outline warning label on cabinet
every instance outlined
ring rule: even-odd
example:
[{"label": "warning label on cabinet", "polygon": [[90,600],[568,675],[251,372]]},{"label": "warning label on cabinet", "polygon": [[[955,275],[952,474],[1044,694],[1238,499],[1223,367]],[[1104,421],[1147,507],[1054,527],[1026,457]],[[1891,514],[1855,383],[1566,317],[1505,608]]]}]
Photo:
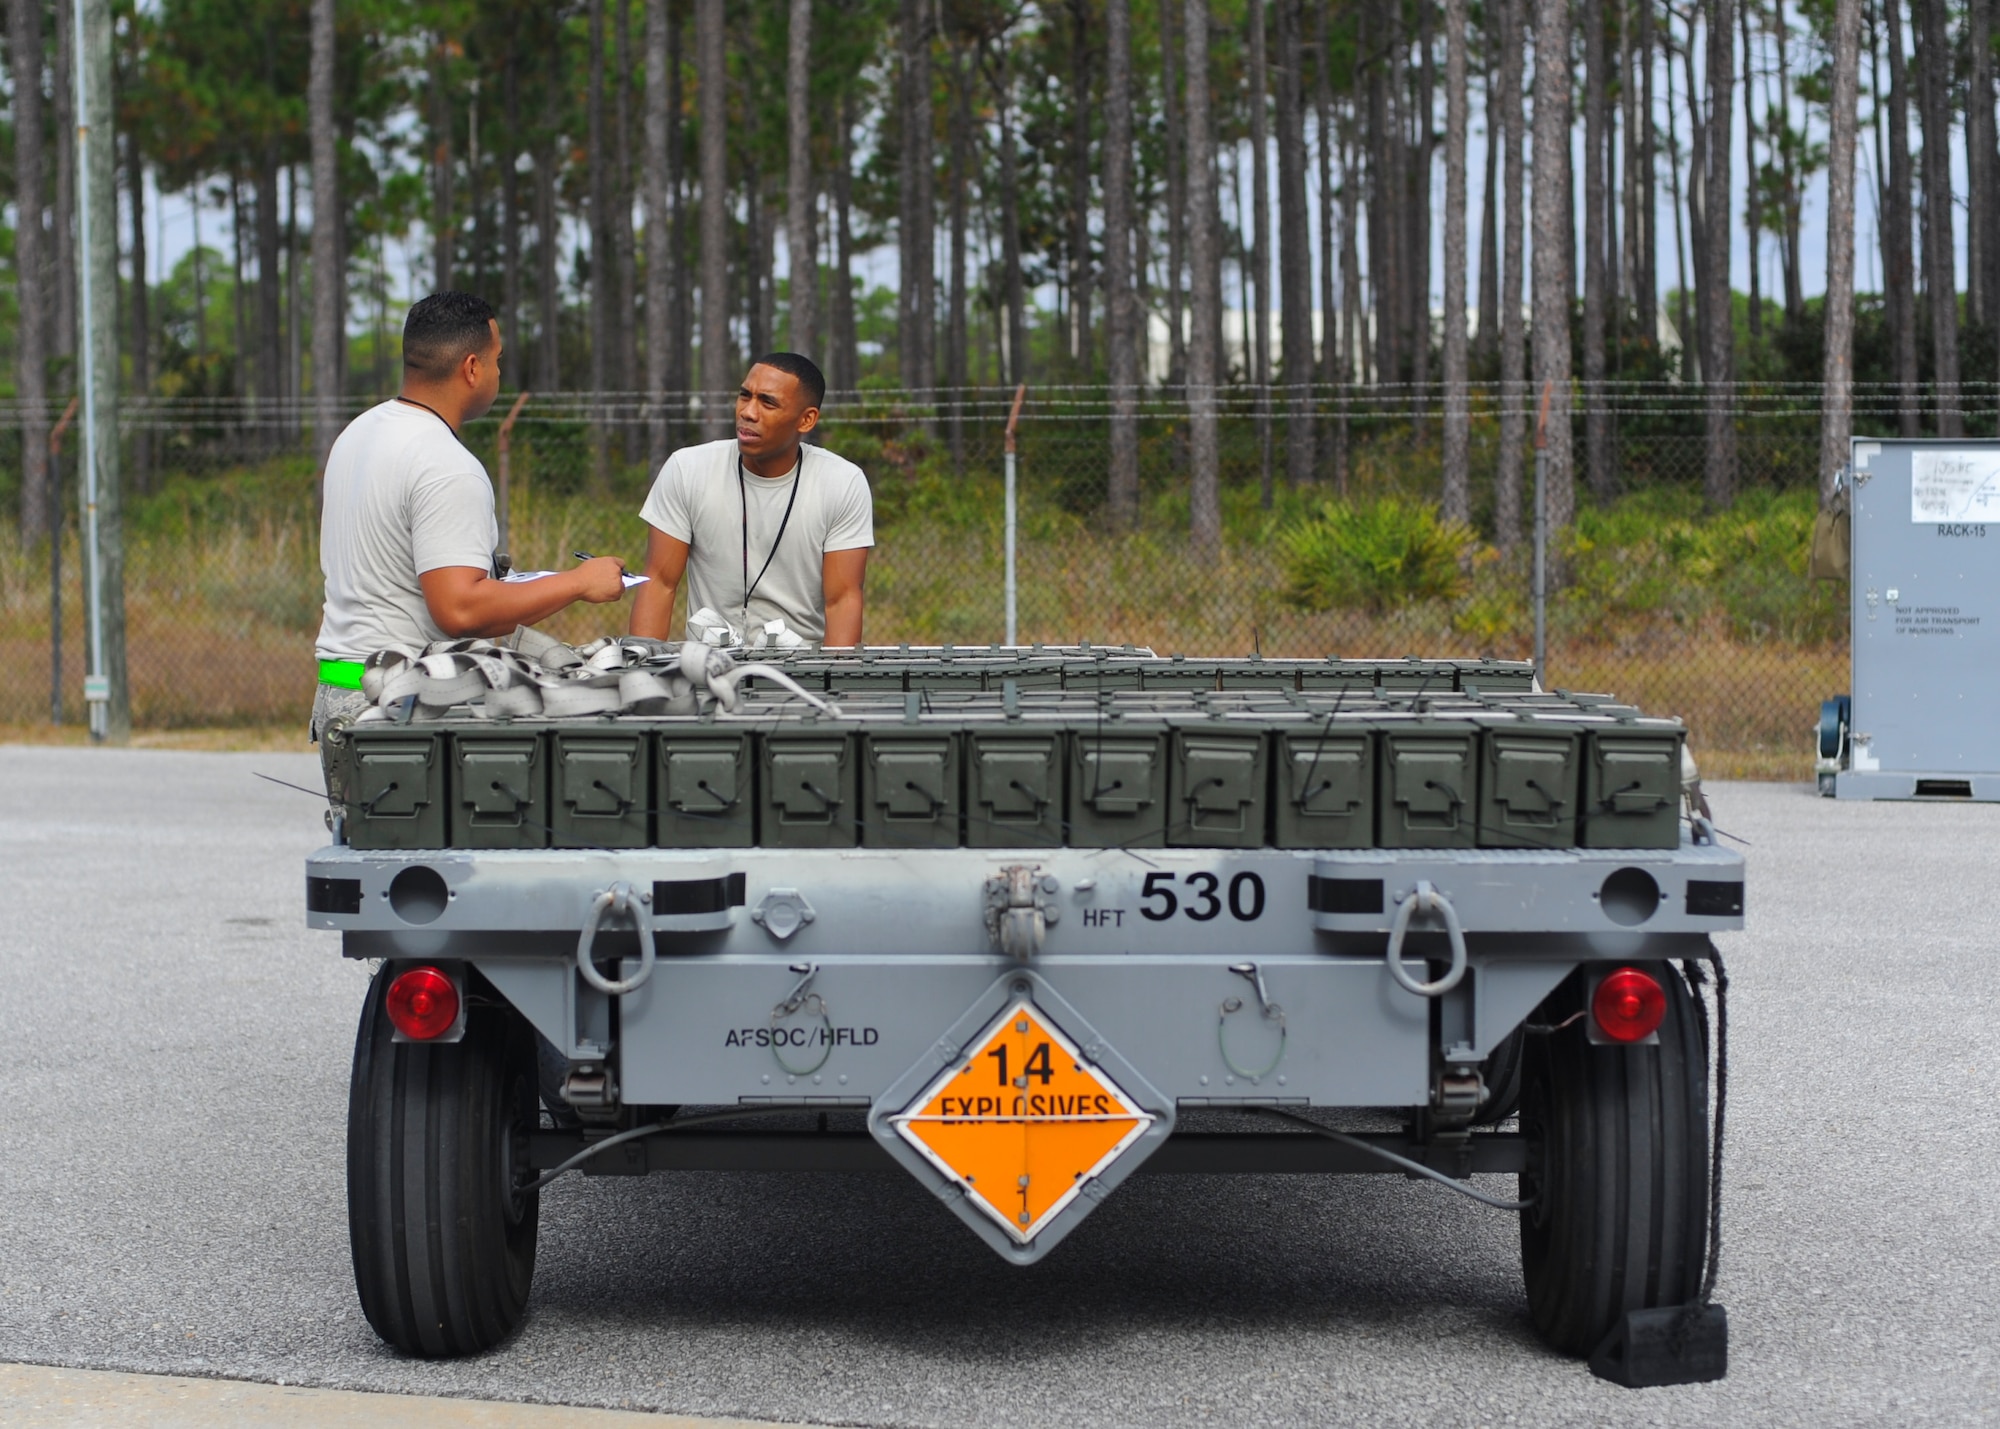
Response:
[{"label": "warning label on cabinet", "polygon": [[1899,636],[1953,636],[1961,634],[1965,628],[1980,625],[1980,616],[1965,613],[1957,606],[1899,606],[1894,609],[1894,633]]},{"label": "warning label on cabinet", "polygon": [[1915,523],[1952,523],[2000,520],[2000,451],[1948,450],[1925,450],[1912,453],[1911,520]]}]

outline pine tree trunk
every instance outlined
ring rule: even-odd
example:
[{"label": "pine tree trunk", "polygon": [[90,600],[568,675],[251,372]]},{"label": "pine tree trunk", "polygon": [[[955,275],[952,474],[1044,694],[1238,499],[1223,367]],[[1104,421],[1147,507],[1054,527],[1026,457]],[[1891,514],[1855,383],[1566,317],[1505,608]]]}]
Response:
[{"label": "pine tree trunk", "polygon": [[816,348],[818,277],[811,150],[812,0],[791,0],[788,33],[787,94],[788,128],[787,241],[790,288],[789,339],[792,351],[810,356]]},{"label": "pine tree trunk", "polygon": [[1468,354],[1467,350],[1466,241],[1468,90],[1467,62],[1468,21],[1466,0],[1444,0],[1446,62],[1446,173],[1443,248],[1444,276],[1442,497],[1441,514],[1447,522],[1464,524],[1470,521]]},{"label": "pine tree trunk", "polygon": [[1884,0],[1883,10],[1890,77],[1888,177],[1883,196],[1883,254],[1885,297],[1891,329],[1892,368],[1896,385],[1900,434],[1908,438],[1919,434],[1919,374],[1917,348],[1912,198],[1914,177],[1908,130],[1909,80],[1902,41],[1901,0]]},{"label": "pine tree trunk", "polygon": [[[519,310],[522,299],[522,273],[520,269],[520,89],[520,47],[517,36],[509,36],[505,62],[500,69],[500,103],[507,117],[500,157],[500,325],[509,342],[519,342],[522,355],[529,351]],[[526,386],[526,365],[514,374],[515,386]]]},{"label": "pine tree trunk", "polygon": [[1524,157],[1525,119],[1523,76],[1526,41],[1524,0],[1497,0],[1501,38],[1499,119],[1495,127],[1504,146],[1502,169],[1503,206],[1499,300],[1500,398],[1499,446],[1495,482],[1495,540],[1503,551],[1512,549],[1521,536],[1523,452],[1530,395],[1525,386],[1525,336],[1523,328],[1525,162]]},{"label": "pine tree trunk", "polygon": [[1220,550],[1218,390],[1220,361],[1219,334],[1221,315],[1221,240],[1209,67],[1209,0],[1184,0],[1189,189],[1191,201],[1192,332],[1189,347],[1188,401],[1190,418],[1191,540],[1197,556],[1212,557]]},{"label": "pine tree trunk", "polygon": [[14,193],[16,198],[15,254],[17,311],[16,374],[21,443],[20,536],[24,547],[49,535],[59,503],[55,501],[48,454],[47,347],[50,320],[48,244],[44,227],[43,36],[43,0],[9,0],[9,47],[13,84]]},{"label": "pine tree trunk", "polygon": [[1923,17],[1915,48],[1920,62],[1920,104],[1923,133],[1923,186],[1926,224],[1924,248],[1925,275],[1930,307],[1933,361],[1932,388],[1936,394],[1937,434],[1951,439],[1963,435],[1963,396],[1959,389],[1958,317],[1953,230],[1953,199],[1949,157],[1952,110],[1950,93],[1952,57],[1946,14],[1942,0],[1918,0],[1915,13]]},{"label": "pine tree trunk", "polygon": [[694,284],[693,266],[689,261],[689,191],[684,114],[684,70],[687,6],[680,0],[668,0],[667,29],[667,119],[668,197],[671,208],[673,271],[668,337],[669,349],[664,371],[666,389],[676,396],[667,426],[667,444],[670,449],[687,417],[686,394],[694,387],[693,358]]},{"label": "pine tree trunk", "polygon": [[586,182],[589,240],[589,382],[593,412],[586,429],[590,493],[601,500],[609,494],[609,434],[602,414],[614,359],[616,325],[614,288],[616,263],[611,232],[611,158],[606,130],[606,69],[605,0],[588,0],[585,113],[586,129]]},{"label": "pine tree trunk", "polygon": [[1286,410],[1286,473],[1289,484],[1297,488],[1312,481],[1316,458],[1311,386],[1314,368],[1312,259],[1307,191],[1302,66],[1306,57],[1300,0],[1277,0],[1278,58],[1276,84],[1278,174],[1281,358]]},{"label": "pine tree trunk", "polygon": [[1738,11],[1740,35],[1743,47],[1742,82],[1746,116],[1744,146],[1746,181],[1746,224],[1750,258],[1747,328],[1752,361],[1761,350],[1763,307],[1761,280],[1762,207],[1755,141],[1759,127],[1755,120],[1752,63],[1752,45],[1749,4],[1744,4]]},{"label": "pine tree trunk", "polygon": [[[1789,325],[1804,320],[1804,302],[1800,240],[1804,178],[1800,170],[1800,158],[1797,146],[1787,143],[1780,148],[1781,170],[1785,198],[1780,216],[1784,249],[1785,319]],[[1791,99],[1794,93],[1789,64],[1788,28],[1783,0],[1774,0],[1772,19],[1777,48],[1778,99],[1782,105],[1783,122],[1789,125]],[[1748,105],[1746,79],[1746,111]]]},{"label": "pine tree trunk", "polygon": [[[1681,239],[1680,222],[1685,212],[1688,268],[1681,276],[1680,322],[1683,344],[1684,374],[1689,381],[1701,382],[1705,359],[1707,285],[1702,277],[1707,257],[1703,201],[1706,159],[1706,141],[1694,63],[1694,21],[1692,13],[1687,18],[1688,31],[1686,45],[1675,47],[1670,23],[1662,37],[1669,79],[1667,111],[1671,121],[1685,108],[1690,124],[1690,144],[1687,152],[1685,208],[1677,189],[1675,196],[1677,262]],[[1676,56],[1681,60],[1685,79],[1685,99],[1680,109],[1674,104],[1671,67]],[[1676,150],[1670,176],[1678,186],[1680,173],[1677,127],[1673,131]],[[1695,313],[1691,325],[1688,318],[1688,293],[1692,290]]]},{"label": "pine tree trunk", "polygon": [[670,386],[671,350],[674,342],[673,271],[678,265],[669,188],[678,177],[670,142],[671,69],[675,66],[669,36],[669,0],[646,0],[644,133],[645,149],[644,187],[646,250],[646,396],[648,465],[656,466],[668,456],[670,440],[665,396]]},{"label": "pine tree trunk", "polygon": [[1340,198],[1340,256],[1341,272],[1340,329],[1335,380],[1340,386],[1335,430],[1334,475],[1336,493],[1344,499],[1349,490],[1350,414],[1355,385],[1362,380],[1366,352],[1360,328],[1364,314],[1357,246],[1361,228],[1359,209],[1362,184],[1357,148],[1353,134],[1353,110],[1350,106],[1342,138],[1342,180]]},{"label": "pine tree trunk", "polygon": [[1584,406],[1587,480],[1590,490],[1601,502],[1611,495],[1612,478],[1609,424],[1605,401],[1608,255],[1607,208],[1604,156],[1608,148],[1606,125],[1608,103],[1603,6],[1595,0],[1578,6],[1582,27],[1585,81],[1583,160],[1584,170],[1584,237],[1581,400]]},{"label": "pine tree trunk", "polygon": [[[284,429],[287,442],[296,446],[302,433],[299,400],[302,394],[304,360],[302,347],[304,328],[300,312],[301,304],[298,241],[298,168],[288,163],[285,168],[286,192],[286,219],[283,243],[285,286],[285,383],[286,413]],[[135,274],[144,251],[141,245],[135,248]],[[135,453],[143,443],[135,442]]]},{"label": "pine tree trunk", "polygon": [[[587,0],[587,72],[585,102],[586,142],[585,158],[589,240],[589,280],[590,386],[596,403],[606,391],[614,343],[613,284],[615,265],[610,229],[610,157],[606,129],[606,69],[605,0]],[[608,476],[602,425],[594,420],[591,430],[592,483],[600,488]]]},{"label": "pine tree trunk", "polygon": [[1334,178],[1334,152],[1336,141],[1330,72],[1331,60],[1325,4],[1314,4],[1314,109],[1321,250],[1319,257],[1320,353],[1318,380],[1327,386],[1341,381],[1338,317],[1340,313],[1336,271],[1339,251],[1337,206],[1338,202]]},{"label": "pine tree trunk", "polygon": [[565,74],[561,41],[564,27],[556,25],[548,43],[541,149],[535,168],[536,185],[538,349],[536,386],[545,393],[563,390],[560,356],[561,295],[559,286],[558,263],[561,242],[557,190],[560,173],[559,147]]},{"label": "pine tree trunk", "polygon": [[1622,241],[1618,251],[1619,274],[1616,286],[1624,310],[1637,320],[1639,340],[1649,343],[1654,330],[1654,318],[1639,298],[1643,284],[1643,242],[1647,234],[1646,219],[1640,205],[1639,179],[1644,122],[1639,100],[1643,84],[1638,68],[1647,52],[1635,44],[1636,9],[1645,9],[1648,0],[1635,7],[1622,4],[1619,19],[1619,116],[1622,122],[1622,186],[1616,198],[1623,209]]},{"label": "pine tree trunk", "polygon": [[924,0],[903,0],[899,32],[899,276],[898,339],[900,376],[905,388],[923,394],[918,400],[928,403],[934,385],[929,364],[934,309],[931,180],[932,157],[931,134],[932,108],[931,41],[932,7]]},{"label": "pine tree trunk", "polygon": [[696,61],[699,104],[701,329],[701,421],[712,438],[731,435],[733,418],[728,395],[731,390],[730,309],[728,286],[729,195],[726,164],[727,110],[724,0],[696,0]]},{"label": "pine tree trunk", "polygon": [[281,232],[278,210],[278,156],[276,135],[266,140],[259,154],[254,196],[258,278],[256,286],[259,396],[265,406],[267,422],[274,422],[260,445],[273,445],[282,426],[281,411],[285,357],[283,341],[281,290]]},{"label": "pine tree trunk", "polygon": [[1736,447],[1734,423],[1733,313],[1730,287],[1732,78],[1734,73],[1732,0],[1709,0],[1707,73],[1710,88],[1706,107],[1706,164],[1704,172],[1705,251],[1700,280],[1705,291],[1703,373],[1705,393],[1705,492],[1712,505],[1725,508],[1733,503],[1736,486]]},{"label": "pine tree trunk", "polygon": [[[529,351],[522,319],[523,290],[519,164],[521,102],[519,88],[520,51],[517,37],[510,37],[502,72],[503,109],[507,119],[503,129],[504,145],[499,155],[501,171],[500,222],[502,253],[502,325],[506,342],[519,344],[518,350],[524,355]],[[525,387],[526,364],[513,375],[513,385]]]},{"label": "pine tree trunk", "polygon": [[1996,266],[2000,266],[2000,234],[1995,225],[1996,182],[2000,182],[2000,157],[1996,155],[1993,41],[1990,0],[1967,0],[1966,11],[1968,63],[1965,125],[1968,156],[1968,310],[1973,321],[1992,327],[1996,314]]},{"label": "pine tree trunk", "polygon": [[1138,449],[1138,407],[1143,329],[1133,282],[1131,243],[1133,228],[1133,98],[1131,0],[1106,0],[1105,128],[1103,158],[1105,277],[1108,373],[1111,392],[1110,456],[1106,495],[1111,519],[1118,528],[1130,528],[1137,516],[1139,492]]},{"label": "pine tree trunk", "polygon": [[849,94],[844,88],[836,102],[834,187],[837,263],[833,285],[831,312],[834,334],[834,358],[833,385],[841,391],[851,391],[858,387],[858,337],[853,296],[852,261],[854,243],[851,222],[851,115]]},{"label": "pine tree trunk", "polygon": [[1184,278],[1186,267],[1186,206],[1187,198],[1185,130],[1182,114],[1183,104],[1182,49],[1179,37],[1184,13],[1177,0],[1163,0],[1159,7],[1161,41],[1163,133],[1166,174],[1168,247],[1167,270],[1167,301],[1170,351],[1168,385],[1178,387],[1186,382],[1186,331],[1184,311]]},{"label": "pine tree trunk", "polygon": [[1001,214],[1003,301],[1007,311],[1008,386],[1014,386],[1028,381],[1028,348],[1025,287],[1021,246],[1019,175],[1015,135],[1010,51],[1003,37],[992,77],[996,97],[997,125],[1000,135],[999,180]]},{"label": "pine tree trunk", "polygon": [[1570,134],[1568,120],[1571,78],[1569,64],[1569,7],[1565,0],[1536,0],[1532,208],[1533,404],[1538,411],[1546,404],[1546,427],[1543,433],[1546,513],[1552,532],[1571,524],[1574,508],[1570,415],[1571,355],[1569,317],[1573,288],[1565,229],[1571,220],[1566,157]]},{"label": "pine tree trunk", "polygon": [[[51,113],[55,156],[54,188],[50,239],[53,261],[53,325],[52,356],[59,361],[77,356],[78,308],[75,147],[76,119],[74,104],[73,69],[74,0],[55,0],[53,13],[54,43]],[[76,386],[73,375],[68,386]]]},{"label": "pine tree trunk", "polygon": [[965,460],[965,389],[970,385],[968,263],[970,189],[976,177],[973,171],[973,119],[971,103],[972,60],[963,34],[954,36],[951,49],[951,93],[949,105],[949,157],[950,171],[948,256],[950,292],[946,323],[945,384],[950,390],[950,442],[955,473],[963,476]]},{"label": "pine tree trunk", "polygon": [[1069,256],[1071,308],[1071,354],[1079,381],[1090,382],[1094,376],[1092,328],[1093,284],[1090,225],[1091,165],[1090,0],[1069,0],[1071,24],[1069,104],[1070,119],[1069,154]]},{"label": "pine tree trunk", "polygon": [[1496,5],[1488,5],[1485,13],[1487,65],[1483,88],[1487,140],[1484,155],[1483,194],[1479,260],[1477,326],[1471,343],[1471,363],[1489,381],[1498,352],[1499,297],[1498,206],[1499,161],[1501,127],[1496,92],[1496,63],[1500,31]]},{"label": "pine tree trunk", "polygon": [[1635,306],[1642,315],[1643,332],[1649,342],[1655,339],[1658,329],[1660,304],[1658,263],[1657,150],[1654,84],[1655,69],[1653,32],[1654,14],[1652,0],[1641,0],[1636,4],[1637,24],[1634,48],[1639,74],[1639,150],[1635,167],[1639,177],[1640,267]]},{"label": "pine tree trunk", "polygon": [[1239,234],[1249,242],[1248,271],[1244,273],[1245,320],[1251,324],[1246,362],[1254,386],[1260,458],[1260,500],[1266,510],[1273,505],[1272,466],[1270,311],[1271,245],[1268,164],[1269,149],[1268,116],[1270,89],[1267,58],[1267,0],[1251,0],[1246,14],[1249,42],[1248,104],[1249,108],[1253,214],[1249,234],[1244,234],[1239,210]]},{"label": "pine tree trunk", "polygon": [[433,291],[444,291],[453,288],[455,223],[453,204],[453,149],[451,95],[447,73],[448,62],[447,37],[440,32],[431,37],[431,61],[427,92],[430,147],[431,223],[433,246]]},{"label": "pine tree trunk", "polygon": [[1818,482],[1822,506],[1832,500],[1835,476],[1847,465],[1852,421],[1852,357],[1854,314],[1854,181],[1860,35],[1860,0],[1836,0],[1833,29],[1828,152],[1828,199],[1822,437]]},{"label": "pine tree trunk", "polygon": [[[632,0],[617,0],[617,79],[612,150],[611,207],[606,217],[611,234],[615,284],[612,331],[615,343],[611,374],[613,390],[623,394],[639,389],[644,379],[639,363],[640,296],[634,221],[633,111],[634,55],[631,20]],[[644,423],[628,419],[621,423],[620,452],[629,457],[633,446],[643,439]]]},{"label": "pine tree trunk", "polygon": [[1420,57],[1413,120],[1417,138],[1411,148],[1416,162],[1406,187],[1401,187],[1410,232],[1406,249],[1412,268],[1406,288],[1413,380],[1427,415],[1431,374],[1430,248],[1433,201],[1432,181],[1435,155],[1435,54],[1430,0],[1421,0],[1417,8]]}]

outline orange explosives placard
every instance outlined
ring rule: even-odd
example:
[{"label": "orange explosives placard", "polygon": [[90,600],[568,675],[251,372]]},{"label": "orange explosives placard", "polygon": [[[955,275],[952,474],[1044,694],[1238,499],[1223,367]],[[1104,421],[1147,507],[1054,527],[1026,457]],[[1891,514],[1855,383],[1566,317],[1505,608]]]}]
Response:
[{"label": "orange explosives placard", "polygon": [[1154,1119],[1081,1055],[1073,1043],[1024,999],[1014,1003],[902,1114],[891,1119],[902,1136],[965,1189],[972,1199],[1024,1243],[1147,1130]]}]

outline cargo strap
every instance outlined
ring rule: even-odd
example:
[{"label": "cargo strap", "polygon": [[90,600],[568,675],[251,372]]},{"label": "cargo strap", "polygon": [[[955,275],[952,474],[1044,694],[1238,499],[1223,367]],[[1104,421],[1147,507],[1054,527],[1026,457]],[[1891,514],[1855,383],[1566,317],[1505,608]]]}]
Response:
[{"label": "cargo strap", "polygon": [[[1468,955],[1463,929],[1455,909],[1447,897],[1436,890],[1428,880],[1419,880],[1411,894],[1398,904],[1385,953],[1387,969],[1396,983],[1412,994],[1427,998],[1440,996],[1456,987],[1466,974]],[[1448,971],[1434,982],[1421,982],[1411,977],[1402,964],[1404,942],[1413,917],[1420,912],[1440,915],[1444,921],[1451,948],[1452,960]]]},{"label": "cargo strap", "polygon": [[[580,935],[576,958],[579,975],[593,988],[608,996],[619,996],[636,990],[650,978],[656,961],[656,951],[650,916],[635,897],[629,884],[619,881],[596,895]],[[630,978],[619,980],[605,978],[596,968],[592,955],[594,941],[607,913],[630,916],[637,930],[640,946],[640,965]]]},{"label": "cargo strap", "polygon": [[318,683],[346,690],[361,690],[363,686],[364,663],[356,661],[322,659],[318,661]]},{"label": "cargo strap", "polygon": [[524,628],[506,642],[463,640],[436,642],[421,649],[394,647],[374,653],[363,663],[359,688],[373,706],[360,715],[356,723],[429,721],[459,706],[482,719],[575,718],[609,714],[698,714],[711,703],[733,712],[741,680],[754,677],[775,683],[827,714],[839,712],[774,666],[758,663],[739,665],[727,652],[691,642],[673,643],[636,637],[605,638],[576,649]]}]

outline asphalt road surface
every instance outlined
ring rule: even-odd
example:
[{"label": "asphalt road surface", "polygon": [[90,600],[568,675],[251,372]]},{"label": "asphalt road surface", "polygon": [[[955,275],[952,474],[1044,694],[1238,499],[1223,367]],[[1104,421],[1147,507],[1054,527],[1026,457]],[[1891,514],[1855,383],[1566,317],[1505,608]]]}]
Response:
[{"label": "asphalt road surface", "polygon": [[1721,1299],[1733,1322],[1732,1374],[1720,1385],[1626,1392],[1539,1347],[1526,1324],[1513,1218],[1402,1178],[1142,1177],[1127,1184],[1042,1266],[1009,1268],[906,1177],[709,1175],[564,1180],[545,1193],[537,1284],[524,1330],[495,1354],[443,1365],[401,1360],[378,1344],[355,1307],[344,1222],[343,1118],[353,1027],[367,969],[341,960],[335,937],[303,930],[301,858],[325,836],[312,800],[252,777],[255,770],[314,785],[316,762],[289,756],[5,748],[0,765],[0,1360],[839,1424],[1048,1425],[1242,1423],[1937,1423],[2000,1419],[2000,1342],[1991,1307],[2000,1278],[2000,977],[2000,808],[1834,804],[1796,787],[1739,785],[1712,790],[1720,825],[1750,842],[1750,931],[1723,940],[1736,987]]}]

